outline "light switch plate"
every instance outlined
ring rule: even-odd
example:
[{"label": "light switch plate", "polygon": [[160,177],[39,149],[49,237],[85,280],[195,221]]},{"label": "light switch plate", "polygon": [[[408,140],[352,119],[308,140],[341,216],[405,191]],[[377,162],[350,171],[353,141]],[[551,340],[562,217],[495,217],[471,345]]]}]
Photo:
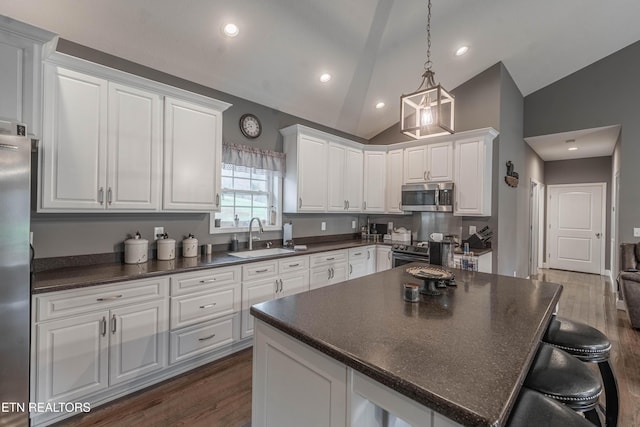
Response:
[{"label": "light switch plate", "polygon": [[326,222],[321,222],[321,231],[326,231]]},{"label": "light switch plate", "polygon": [[470,225],[469,228],[469,234],[471,235],[475,234],[477,230],[475,225]]},{"label": "light switch plate", "polygon": [[635,228],[634,226],[634,237],[640,237],[640,228]]},{"label": "light switch plate", "polygon": [[164,227],[154,227],[154,239],[158,239],[158,235],[160,235],[164,234]]}]

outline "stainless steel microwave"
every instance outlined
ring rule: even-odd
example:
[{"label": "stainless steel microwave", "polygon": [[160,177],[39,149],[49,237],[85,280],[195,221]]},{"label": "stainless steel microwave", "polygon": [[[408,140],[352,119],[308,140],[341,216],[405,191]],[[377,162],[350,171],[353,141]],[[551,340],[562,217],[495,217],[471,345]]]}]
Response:
[{"label": "stainless steel microwave", "polygon": [[402,209],[406,211],[437,212],[453,212],[454,184],[451,182],[444,182],[442,183],[435,183],[413,184],[403,185],[401,191]]}]

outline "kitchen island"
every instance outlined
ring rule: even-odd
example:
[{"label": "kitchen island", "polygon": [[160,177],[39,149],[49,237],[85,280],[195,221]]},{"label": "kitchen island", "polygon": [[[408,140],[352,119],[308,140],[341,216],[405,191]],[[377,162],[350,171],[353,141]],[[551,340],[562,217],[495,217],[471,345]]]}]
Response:
[{"label": "kitchen island", "polygon": [[296,426],[300,425],[349,426],[413,425],[418,426],[499,426],[505,424],[562,291],[562,285],[497,275],[455,270],[457,286],[445,288],[440,296],[422,296],[419,303],[404,302],[402,283],[419,281],[406,273],[406,267],[420,265],[415,263],[332,286],[252,306],[251,313],[257,318],[254,345],[253,409],[252,426]]}]

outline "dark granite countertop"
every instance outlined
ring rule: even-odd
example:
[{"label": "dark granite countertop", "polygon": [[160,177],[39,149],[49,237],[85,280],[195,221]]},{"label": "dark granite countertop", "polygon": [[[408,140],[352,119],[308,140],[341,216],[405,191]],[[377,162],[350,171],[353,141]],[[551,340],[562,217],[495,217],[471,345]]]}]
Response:
[{"label": "dark granite countertop", "polygon": [[256,305],[251,308],[251,313],[257,318],[408,397],[465,426],[500,426],[505,424],[562,290],[561,285],[497,275],[455,270],[457,286],[444,289],[445,293],[437,297],[422,296],[419,303],[404,302],[402,295],[402,283],[418,281],[404,272],[405,268],[419,263],[408,265],[330,286]]},{"label": "dark granite countertop", "polygon": [[32,294],[71,289],[146,278],[163,275],[189,272],[218,267],[238,265],[251,262],[265,261],[271,259],[302,255],[361,246],[367,246],[377,244],[359,240],[360,239],[309,245],[307,250],[297,251],[289,254],[249,259],[244,259],[232,256],[225,252],[191,258],[185,258],[179,257],[174,260],[166,261],[152,260],[142,264],[107,263],[77,267],[65,267],[40,272],[32,274]]}]

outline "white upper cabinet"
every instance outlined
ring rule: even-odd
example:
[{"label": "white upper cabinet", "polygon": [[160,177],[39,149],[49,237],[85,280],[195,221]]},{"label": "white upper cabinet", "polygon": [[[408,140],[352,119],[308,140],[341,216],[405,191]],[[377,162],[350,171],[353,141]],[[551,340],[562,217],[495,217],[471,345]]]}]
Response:
[{"label": "white upper cabinet", "polygon": [[41,202],[40,211],[113,210],[158,210],[160,197],[159,176],[161,164],[161,105],[159,95],[46,63],[45,68],[44,122],[42,148]]},{"label": "white upper cabinet", "polygon": [[107,166],[107,144],[108,84],[106,80],[52,65],[45,64],[43,137],[41,145],[42,166],[41,175],[41,210],[66,211],[95,209],[104,210],[107,194],[106,170]]},{"label": "white upper cabinet", "polygon": [[492,129],[477,132],[478,135],[464,139],[456,140],[454,152],[455,161],[454,215],[461,216],[491,216],[492,160],[493,154],[493,139],[497,136],[497,132]]},{"label": "white upper cabinet", "polygon": [[37,138],[41,138],[41,126],[42,76],[42,61],[44,53],[54,46],[58,38],[54,34],[4,16],[0,24],[0,91],[2,98],[0,105],[0,134],[16,134],[14,123],[20,123],[26,125],[27,134]]},{"label": "white upper cabinet", "polygon": [[404,184],[431,182],[453,181],[453,144],[450,140],[444,142],[434,143],[406,148],[404,152]]},{"label": "white upper cabinet", "polygon": [[164,210],[196,211],[220,211],[220,195],[222,150],[222,111],[195,103],[167,97],[165,101],[164,170],[164,195],[163,206]]},{"label": "white upper cabinet", "polygon": [[284,212],[360,212],[362,208],[363,180],[363,153],[361,145],[314,129],[299,125],[294,125],[280,130],[284,138],[283,144],[286,155],[286,175],[284,181]]},{"label": "white upper cabinet", "polygon": [[386,157],[387,155],[385,151],[372,151],[368,149],[364,151],[364,199],[362,208],[363,212],[379,212],[381,213],[385,211],[385,199]]},{"label": "white upper cabinet", "polygon": [[339,143],[328,142],[327,185],[328,202],[327,209],[330,212],[361,211],[362,207],[363,165],[363,153],[361,149],[352,148]]},{"label": "white upper cabinet", "polygon": [[286,175],[284,181],[284,190],[283,207],[285,212],[326,212],[327,206],[327,185],[326,172],[328,153],[328,144],[326,140],[313,136],[300,133],[293,127],[280,130],[284,137],[284,150],[286,154]]},{"label": "white upper cabinet", "polygon": [[403,149],[395,149],[397,150],[392,150],[387,153],[386,184],[386,212],[391,213],[403,213],[401,206],[401,189],[403,182],[403,173],[404,151]]},{"label": "white upper cabinet", "polygon": [[185,91],[55,52],[44,64],[43,135],[39,154],[40,160],[38,212],[85,212],[96,211],[131,212],[169,210],[210,212],[220,208],[222,113],[230,104]]}]

